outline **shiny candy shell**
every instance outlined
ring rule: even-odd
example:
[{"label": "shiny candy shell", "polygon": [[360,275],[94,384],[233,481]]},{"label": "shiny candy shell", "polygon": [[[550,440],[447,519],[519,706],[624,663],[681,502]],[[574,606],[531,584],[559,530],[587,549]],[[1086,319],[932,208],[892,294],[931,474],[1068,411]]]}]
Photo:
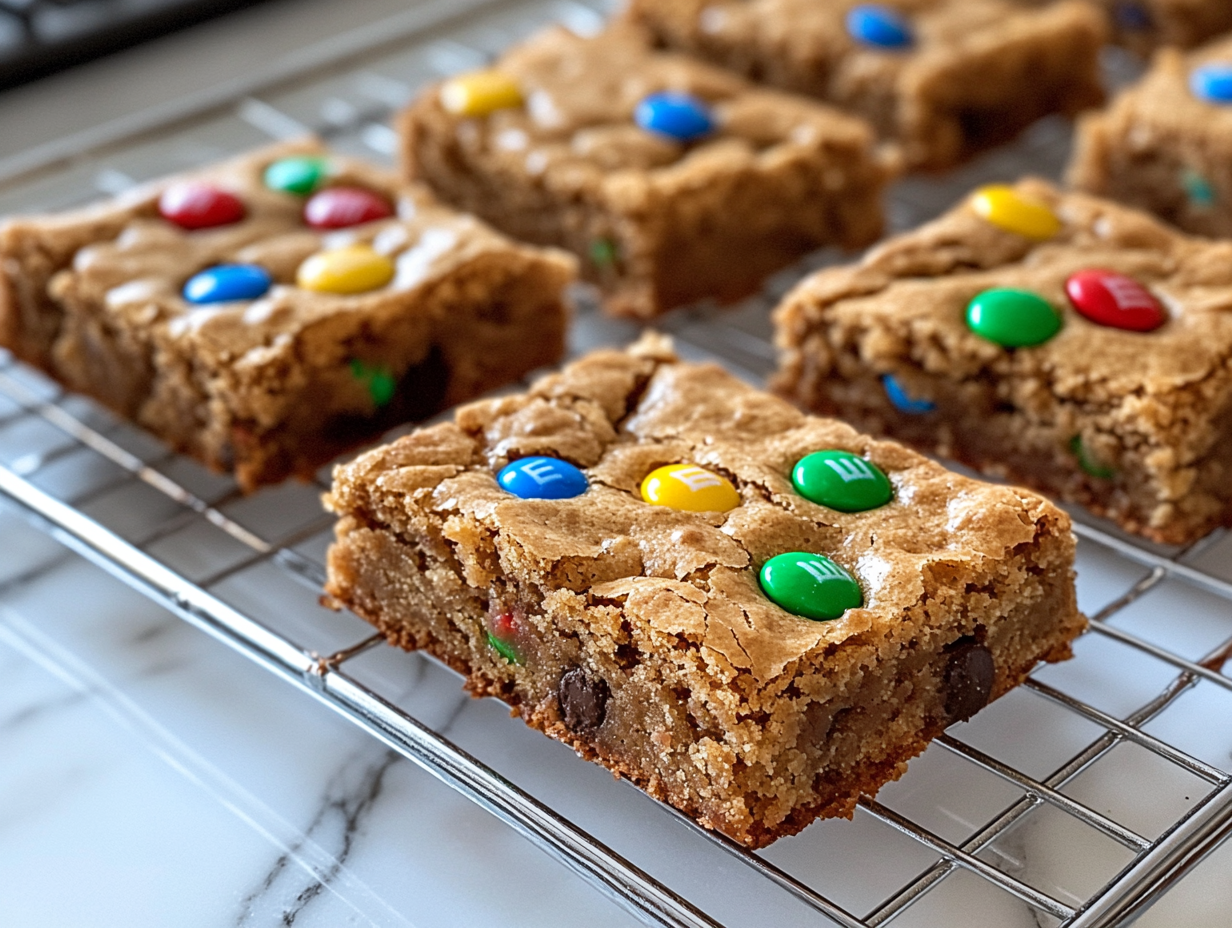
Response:
[{"label": "shiny candy shell", "polygon": [[497,71],[479,71],[453,78],[442,85],[439,95],[439,99],[444,109],[453,114],[468,117],[482,117],[498,110],[519,107],[524,103],[523,95],[518,85],[512,78]]},{"label": "shiny candy shell", "polygon": [[981,292],[968,304],[966,316],[968,326],[977,336],[1009,348],[1036,346],[1052,338],[1061,329],[1061,316],[1048,300],[1031,291],[1008,288],[996,288]]},{"label": "shiny candy shell", "polygon": [[1153,23],[1151,12],[1137,0],[1118,0],[1114,3],[1113,10],[1114,20],[1119,28],[1129,31],[1144,31],[1150,29]]},{"label": "shiny candy shell", "polygon": [[863,605],[862,590],[854,578],[843,568],[825,556],[802,552],[792,552],[774,556],[763,565],[759,577],[762,590],[770,600],[787,611],[805,618],[824,621],[839,618],[847,609],[858,608]]},{"label": "shiny candy shell", "polygon": [[225,264],[209,268],[195,275],[184,285],[182,293],[185,300],[195,304],[207,304],[223,302],[255,300],[266,294],[272,283],[271,275],[265,268],[251,264]]},{"label": "shiny candy shell", "polygon": [[231,224],[242,220],[246,214],[244,204],[234,195],[211,184],[192,182],[172,184],[162,192],[158,202],[159,213],[164,219],[188,230],[196,230]]},{"label": "shiny candy shell", "polygon": [[1198,98],[1212,103],[1223,104],[1232,103],[1232,64],[1218,63],[1208,63],[1195,68],[1190,72],[1189,85],[1192,93]]},{"label": "shiny candy shell", "polygon": [[377,289],[389,283],[394,278],[395,266],[391,259],[374,251],[369,245],[356,244],[321,252],[311,256],[300,265],[297,275],[297,283],[304,289],[319,292],[342,294],[357,294]]},{"label": "shiny candy shell", "polygon": [[900,49],[913,45],[913,35],[907,20],[897,11],[884,6],[873,4],[864,4],[851,8],[846,17],[846,26],[849,34],[855,39],[865,44],[888,49]]},{"label": "shiny candy shell", "polygon": [[265,186],[269,189],[299,195],[306,195],[315,190],[326,177],[328,169],[324,158],[309,156],[297,156],[281,159],[270,164],[266,169],[263,176]]},{"label": "shiny candy shell", "polygon": [[504,613],[498,616],[489,618],[487,632],[487,639],[490,646],[495,650],[508,662],[514,664],[522,664],[523,660],[516,643],[518,624],[512,613]]},{"label": "shiny candy shell", "polygon": [[356,187],[334,187],[322,190],[312,195],[305,205],[303,213],[305,221],[309,226],[319,229],[340,229],[393,216],[393,209],[386,199],[367,189]]},{"label": "shiny candy shell", "polygon": [[689,142],[704,137],[713,131],[715,124],[709,107],[705,102],[688,93],[667,91],[649,95],[639,102],[634,113],[635,122],[644,130],[681,142]]},{"label": "shiny candy shell", "polygon": [[1061,230],[1061,221],[1047,205],[1023,197],[1011,187],[1004,185],[990,185],[979,189],[971,196],[971,206],[978,215],[990,223],[1006,231],[1012,232],[1033,240],[1042,241],[1053,237]]},{"label": "shiny candy shell", "polygon": [[552,457],[537,456],[519,459],[505,466],[498,475],[497,480],[505,490],[522,499],[564,499],[576,497],[585,492],[588,486],[587,478],[578,468],[568,462]]},{"label": "shiny candy shell", "polygon": [[901,412],[911,415],[919,415],[931,412],[937,408],[935,403],[923,397],[913,397],[892,374],[883,374],[881,379],[888,398],[893,406]]},{"label": "shiny candy shell", "polygon": [[1066,282],[1066,292],[1076,311],[1088,319],[1101,325],[1145,333],[1160,327],[1167,319],[1167,314],[1162,304],[1139,282],[1123,274],[1101,270],[1085,270],[1072,275]]},{"label": "shiny candy shell", "polygon": [[844,512],[864,511],[886,505],[893,497],[893,488],[885,474],[875,465],[864,458],[850,452],[839,450],[824,450],[807,455],[799,460],[793,469],[792,476],[793,485],[799,494],[812,502]]},{"label": "shiny candy shell", "polygon": [[675,464],[657,468],[645,477],[641,485],[641,493],[645,502],[678,510],[697,512],[726,512],[738,506],[742,500],[735,488],[726,478],[698,466],[690,464]]}]

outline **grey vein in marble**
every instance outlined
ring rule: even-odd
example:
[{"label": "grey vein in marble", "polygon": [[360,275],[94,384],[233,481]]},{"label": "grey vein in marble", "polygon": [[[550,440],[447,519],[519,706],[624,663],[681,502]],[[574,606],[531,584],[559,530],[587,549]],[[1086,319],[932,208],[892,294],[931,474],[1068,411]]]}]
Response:
[{"label": "grey vein in marble", "polygon": [[[243,899],[235,924],[238,928],[276,924],[291,928],[302,913],[338,877],[362,832],[364,823],[381,796],[385,775],[400,757],[395,751],[385,750],[374,760],[372,749],[363,749],[349,756],[330,778],[318,810],[300,839],[280,855],[258,886]],[[333,845],[327,868],[303,868],[301,856],[304,846],[311,841],[323,848]]]}]

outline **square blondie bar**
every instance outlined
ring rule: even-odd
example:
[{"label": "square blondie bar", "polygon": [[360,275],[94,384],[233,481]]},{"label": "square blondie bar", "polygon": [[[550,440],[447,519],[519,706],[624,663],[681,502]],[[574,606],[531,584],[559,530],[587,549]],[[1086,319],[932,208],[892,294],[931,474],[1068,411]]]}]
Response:
[{"label": "square blondie bar", "polygon": [[597,351],[518,395],[466,405],[451,422],[423,429],[337,468],[327,506],[341,517],[328,560],[328,596],[374,624],[394,645],[425,649],[465,675],[470,692],[505,699],[526,722],[744,845],[761,847],[822,817],[852,815],[858,797],[897,777],[936,734],[1021,682],[1038,660],[1064,660],[1085,622],[1075,607],[1071,523],[1057,507],[1029,492],[961,477],[894,443],[874,440],[837,421],[810,417],[714,366],[681,363],[661,337],[647,336],[628,351]]},{"label": "square blondie bar", "polygon": [[410,419],[422,418],[559,359],[568,315],[563,292],[575,273],[568,255],[518,245],[383,171],[305,141],[270,147],[194,173],[151,183],[106,203],[61,215],[11,219],[0,225],[0,344],[74,389],[92,396],[214,468],[233,472],[244,490],[294,474],[308,475],[339,453]]},{"label": "square blondie bar", "polygon": [[1116,97],[1106,110],[1086,115],[1080,122],[1074,154],[1068,170],[1068,181],[1082,189],[1153,213],[1188,232],[1217,237],[1232,237],[1232,120],[1232,95],[1219,92],[1218,82],[1232,74],[1232,38],[1224,38],[1189,54],[1173,49],[1160,50],[1146,76]]},{"label": "square blondie bar", "polygon": [[891,0],[876,5],[847,0],[632,0],[628,16],[664,47],[683,50],[767,84],[816,98],[871,121],[880,136],[899,145],[909,168],[946,169],[987,147],[1007,140],[1037,118],[1056,112],[1072,115],[1103,100],[1098,54],[1108,32],[1104,16],[1084,1],[1071,0],[1035,9],[1012,0]]},{"label": "square blondie bar", "polygon": [[862,121],[801,98],[755,87],[737,76],[681,55],[652,51],[637,31],[617,26],[594,38],[582,38],[558,27],[544,32],[502,56],[490,71],[458,77],[424,93],[401,117],[403,170],[409,178],[427,181],[444,200],[476,214],[517,239],[567,248],[582,259],[583,276],[597,284],[613,312],[643,318],[708,297],[729,301],[754,291],[765,276],[824,244],[857,249],[877,239],[884,223],[881,196],[891,168],[876,147],[871,129]]},{"label": "square blondie bar", "polygon": [[812,411],[839,415],[872,433],[887,435],[1080,504],[1156,541],[1180,544],[1232,522],[1232,246],[1184,236],[1143,213],[1085,194],[1060,192],[1043,181],[1025,180],[1013,187],[986,187],[934,222],[883,243],[853,266],[825,270],[800,283],[775,312],[780,369],[774,384],[780,393]]}]

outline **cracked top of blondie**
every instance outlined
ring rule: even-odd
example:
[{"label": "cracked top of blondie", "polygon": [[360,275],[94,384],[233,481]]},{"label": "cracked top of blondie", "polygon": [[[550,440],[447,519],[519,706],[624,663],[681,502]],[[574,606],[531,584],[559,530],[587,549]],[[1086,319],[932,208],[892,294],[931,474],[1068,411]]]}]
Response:
[{"label": "cracked top of blondie", "polygon": [[[562,27],[549,28],[509,51],[493,65],[494,74],[513,83],[507,105],[475,114],[450,112],[439,93],[424,94],[412,110],[456,122],[457,142],[513,174],[537,178],[557,188],[602,189],[617,202],[635,203],[644,186],[688,189],[711,172],[772,168],[792,152],[826,150],[867,159],[874,143],[872,129],[862,120],[811,100],[753,85],[733,73],[684,55],[653,50],[638,30],[618,23],[595,37],[581,37]],[[634,112],[647,97],[664,92],[687,95],[705,109],[712,123],[708,131],[684,140],[640,126]]]},{"label": "cracked top of blondie", "polygon": [[[206,168],[154,181],[97,205],[58,215],[14,219],[0,226],[0,255],[14,295],[42,270],[51,296],[68,305],[97,308],[116,320],[178,343],[198,357],[259,362],[266,352],[286,351],[288,339],[339,314],[403,312],[408,292],[431,288],[464,264],[485,256],[555,265],[561,288],[573,274],[574,260],[562,253],[517,244],[472,217],[442,205],[423,188],[402,183],[383,169],[329,151],[313,139],[270,146]],[[196,274],[235,265],[255,266],[267,274],[268,288],[196,303],[186,298],[185,286]],[[363,245],[362,259],[383,269],[383,277],[346,279],[306,283],[303,268],[311,258]],[[167,217],[166,192],[178,188],[204,190],[232,212],[215,225],[183,226]],[[305,191],[278,189],[266,179],[272,165],[299,161],[316,173],[315,183]],[[315,227],[306,220],[311,198],[339,190],[358,195],[365,212],[352,201],[324,205],[336,213]],[[4,314],[5,280],[0,274],[0,324]]]},{"label": "cracked top of blondie", "polygon": [[[387,527],[457,571],[469,586],[486,591],[494,603],[511,594],[525,603],[586,601],[577,621],[613,626],[605,631],[615,642],[627,622],[666,655],[682,649],[696,651],[708,677],[721,684],[742,676],[757,689],[776,691],[807,667],[826,662],[828,672],[855,671],[840,654],[847,643],[894,651],[938,635],[949,641],[969,609],[1010,609],[1024,596],[1032,571],[1071,571],[1069,519],[1049,502],[1023,489],[991,485],[960,476],[894,443],[874,440],[837,421],[809,416],[713,366],[681,363],[663,338],[649,334],[627,351],[601,350],[538,382],[526,393],[462,406],[453,421],[420,430],[337,468],[327,506],[361,521]],[[826,555],[848,571],[862,588],[864,604],[830,621],[810,621],[773,604],[759,586],[758,569],[773,556],[794,550]],[[842,449],[865,457],[887,474],[895,492],[888,505],[847,514],[809,501],[794,489],[791,469],[802,456],[823,449]],[[638,487],[651,470],[672,463],[694,463],[732,481],[740,502],[727,512],[692,512],[644,503]],[[510,461],[534,455],[554,455],[583,469],[590,486],[570,499],[521,499],[501,488],[496,475]],[[1047,535],[1065,541],[1035,561],[1030,550]]]},{"label": "cracked top of blondie", "polygon": [[[1127,403],[1136,416],[1160,419],[1145,409],[1156,396],[1191,394],[1196,406],[1216,403],[1232,375],[1232,243],[1198,239],[1179,233],[1141,212],[1090,195],[1061,192],[1043,180],[1025,179],[1013,187],[1013,195],[1050,211],[1058,220],[1055,233],[1041,240],[997,225],[973,209],[974,196],[933,222],[881,244],[855,265],[822,270],[799,284],[776,312],[779,346],[787,352],[787,368],[811,331],[848,332],[865,364],[890,371],[895,358],[909,357],[926,371],[957,380],[992,376],[1046,385],[1049,397],[1105,404]],[[1010,349],[973,333],[966,322],[966,307],[979,293],[995,288],[1025,289],[1046,299],[1061,316],[1060,331],[1041,344]],[[1095,322],[1076,311],[1065,286],[1071,275],[1088,270],[1116,272],[1139,283],[1163,305],[1164,323],[1152,331],[1135,331]],[[810,339],[808,351],[828,351],[823,339]]]}]

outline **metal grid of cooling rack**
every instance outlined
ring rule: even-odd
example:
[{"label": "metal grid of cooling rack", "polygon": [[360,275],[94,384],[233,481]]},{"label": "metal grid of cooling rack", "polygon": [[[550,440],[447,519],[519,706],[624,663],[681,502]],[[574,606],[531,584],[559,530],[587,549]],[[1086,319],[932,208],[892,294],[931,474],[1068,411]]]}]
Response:
[{"label": "metal grid of cooling rack", "polygon": [[[655,877],[420,722],[351,672],[352,663],[381,643],[361,632],[323,648],[268,617],[269,610],[227,594],[229,581],[259,567],[315,592],[323,582],[322,551],[330,521],[315,504],[318,486],[269,489],[245,499],[228,479],[208,476],[86,400],[67,394],[12,359],[0,360],[0,494],[67,545],[175,611],[183,618],[326,703],[494,814],[647,922],[677,927],[720,924]],[[1220,532],[1185,550],[1164,549],[1121,534],[1077,513],[1081,545],[1144,571],[1095,615],[1088,638],[1103,638],[1167,670],[1166,685],[1126,712],[1109,711],[1085,693],[1033,677],[1023,688],[1095,732],[1044,773],[982,746],[960,726],[937,740],[940,749],[1013,788],[1015,796],[959,839],[884,800],[864,799],[860,810],[928,851],[932,862],[862,907],[843,902],[773,850],[756,854],[689,824],[691,840],[718,844],[769,881],[841,926],[871,928],[897,920],[958,873],[970,874],[1027,905],[1038,924],[1088,927],[1127,924],[1232,834],[1232,764],[1211,762],[1151,731],[1151,725],[1200,684],[1231,694],[1232,636],[1194,658],[1162,639],[1128,629],[1114,621],[1158,589],[1171,585],[1213,596],[1225,615],[1232,615],[1232,572],[1222,569],[1232,536]],[[341,150],[385,160],[394,151],[387,116],[429,79],[480,64],[509,42],[548,20],[563,20],[580,31],[598,27],[608,2],[523,2],[468,3],[410,17],[399,27],[340,37],[333,54],[303,62],[300,73],[274,75],[230,95],[158,117],[157,125],[129,125],[43,156],[0,165],[0,213],[65,207],[274,139],[315,131]],[[1051,809],[1124,850],[1119,867],[1083,893],[1051,893],[1009,866],[997,843],[1040,809]],[[824,252],[770,282],[762,295],[733,309],[694,308],[662,320],[686,356],[711,357],[753,380],[772,366],[767,309],[779,293],[809,267],[835,260]],[[1123,745],[1133,745],[1190,779],[1198,798],[1153,829],[1131,827],[1070,787]],[[910,227],[945,208],[974,183],[1031,172],[1056,176],[1069,147],[1067,128],[1045,120],[1016,145],[943,180],[908,179],[893,191],[890,217],[895,228]],[[605,319],[582,301],[571,350],[627,341],[635,332],[629,325]]]}]

